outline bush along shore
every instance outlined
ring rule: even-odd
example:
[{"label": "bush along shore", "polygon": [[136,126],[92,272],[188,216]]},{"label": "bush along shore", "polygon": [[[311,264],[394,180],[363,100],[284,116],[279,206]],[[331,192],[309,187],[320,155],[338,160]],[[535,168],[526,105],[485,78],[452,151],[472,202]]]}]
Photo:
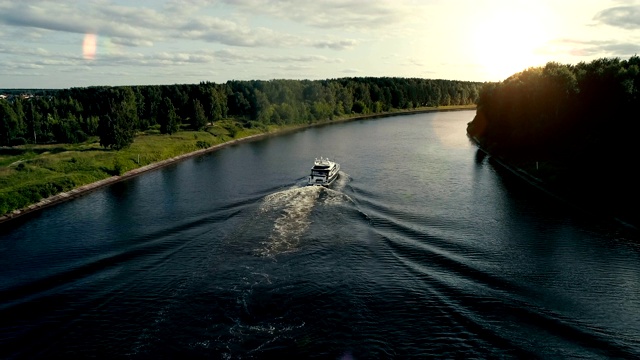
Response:
[{"label": "bush along shore", "polygon": [[257,126],[246,128],[239,122],[229,119],[210,124],[199,131],[187,130],[179,131],[170,135],[145,132],[136,135],[131,145],[118,150],[103,148],[96,137],[79,144],[25,145],[0,148],[0,223],[4,222],[58,203],[81,196],[86,193],[105,186],[178,161],[212,151],[243,141],[250,141],[263,137],[297,130],[308,127],[361,119],[436,111],[449,111],[475,109],[474,105],[458,106],[425,107],[414,109],[372,114],[345,116],[311,124]]}]

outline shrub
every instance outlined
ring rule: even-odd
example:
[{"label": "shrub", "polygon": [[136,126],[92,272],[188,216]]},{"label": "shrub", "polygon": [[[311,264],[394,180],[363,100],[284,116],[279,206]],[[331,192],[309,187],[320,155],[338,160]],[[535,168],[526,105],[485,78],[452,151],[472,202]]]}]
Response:
[{"label": "shrub", "polygon": [[260,122],[256,121],[249,121],[248,125],[248,128],[252,129],[256,129],[260,130],[265,131],[267,130],[267,126],[264,124]]},{"label": "shrub", "polygon": [[28,144],[25,138],[21,137],[17,137],[10,140],[10,145],[12,146],[16,146]]},{"label": "shrub", "polygon": [[227,130],[230,137],[234,138],[236,135],[240,130],[237,125],[236,125],[232,123],[230,124],[225,124],[224,128]]},{"label": "shrub", "polygon": [[114,162],[114,167],[113,174],[118,175],[118,176],[123,174],[125,172],[125,168],[121,161],[119,159],[115,159]]},{"label": "shrub", "polygon": [[211,144],[209,142],[200,140],[196,142],[196,147],[203,149],[211,147]]}]

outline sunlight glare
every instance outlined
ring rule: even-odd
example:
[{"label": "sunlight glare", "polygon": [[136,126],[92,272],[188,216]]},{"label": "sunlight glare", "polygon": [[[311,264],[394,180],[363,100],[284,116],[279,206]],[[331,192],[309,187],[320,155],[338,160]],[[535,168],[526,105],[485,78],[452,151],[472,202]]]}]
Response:
[{"label": "sunlight glare", "polygon": [[488,81],[501,81],[513,74],[524,70],[530,67],[544,65],[543,57],[537,50],[543,46],[550,38],[548,28],[543,19],[535,14],[524,10],[505,10],[488,11],[484,15],[480,15],[473,29],[473,41],[474,59],[481,67]]},{"label": "sunlight glare", "polygon": [[84,59],[91,60],[95,59],[97,44],[97,37],[95,34],[87,33],[84,38],[82,47],[83,49],[83,55]]}]

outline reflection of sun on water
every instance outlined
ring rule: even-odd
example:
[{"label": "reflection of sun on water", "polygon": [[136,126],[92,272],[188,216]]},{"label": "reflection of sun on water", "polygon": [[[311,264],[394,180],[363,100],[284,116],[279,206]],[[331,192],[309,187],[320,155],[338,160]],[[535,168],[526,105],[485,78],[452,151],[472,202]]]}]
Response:
[{"label": "reflection of sun on water", "polygon": [[[465,149],[469,147],[469,139],[464,135],[461,136],[460,129],[456,122],[449,121],[450,115],[446,115],[442,113],[434,113],[434,119],[430,123],[432,130],[436,134],[441,146],[445,149],[449,150],[454,149]],[[462,130],[466,132],[466,129]]]},{"label": "reflection of sun on water", "polygon": [[473,34],[473,60],[482,67],[489,81],[501,81],[513,74],[524,70],[532,66],[542,66],[545,61],[537,51],[549,38],[548,24],[545,24],[544,19],[531,10],[524,8],[520,10],[512,9],[495,10],[495,8],[485,13],[477,15],[476,21],[471,30]]}]

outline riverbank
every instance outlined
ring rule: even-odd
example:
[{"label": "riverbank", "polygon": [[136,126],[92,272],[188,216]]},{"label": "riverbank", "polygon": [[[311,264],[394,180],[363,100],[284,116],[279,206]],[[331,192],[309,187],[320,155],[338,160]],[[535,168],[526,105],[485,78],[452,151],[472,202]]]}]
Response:
[{"label": "riverbank", "polygon": [[494,155],[484,149],[476,137],[470,137],[481,152],[497,165],[543,192],[561,202],[591,216],[606,217],[632,231],[640,231],[640,225],[635,210],[628,210],[629,206],[616,205],[616,199],[603,195],[597,196],[594,190],[596,186],[588,185],[588,191],[584,189],[585,180],[579,185],[569,179],[558,179],[558,173],[562,172],[558,164],[551,166],[554,171],[540,171],[545,167],[550,167],[550,164],[543,163],[534,165],[530,164],[529,168],[525,168],[499,156]]},{"label": "riverbank", "polygon": [[202,155],[206,153],[216,151],[222,148],[244,142],[257,140],[264,137],[280,135],[312,127],[322,126],[351,121],[397,116],[432,112],[447,111],[474,110],[476,105],[470,105],[466,106],[450,106],[434,108],[423,108],[382,113],[361,115],[336,119],[310,124],[282,127],[275,130],[267,130],[261,133],[246,136],[230,140],[205,148],[194,151],[185,152],[179,155],[145,165],[136,168],[125,172],[120,175],[114,175],[104,179],[80,186],[68,191],[61,192],[24,207],[0,216],[0,224],[40,210],[84,195],[90,192],[117,182],[122,181],[159,168],[181,161],[185,159]]}]

